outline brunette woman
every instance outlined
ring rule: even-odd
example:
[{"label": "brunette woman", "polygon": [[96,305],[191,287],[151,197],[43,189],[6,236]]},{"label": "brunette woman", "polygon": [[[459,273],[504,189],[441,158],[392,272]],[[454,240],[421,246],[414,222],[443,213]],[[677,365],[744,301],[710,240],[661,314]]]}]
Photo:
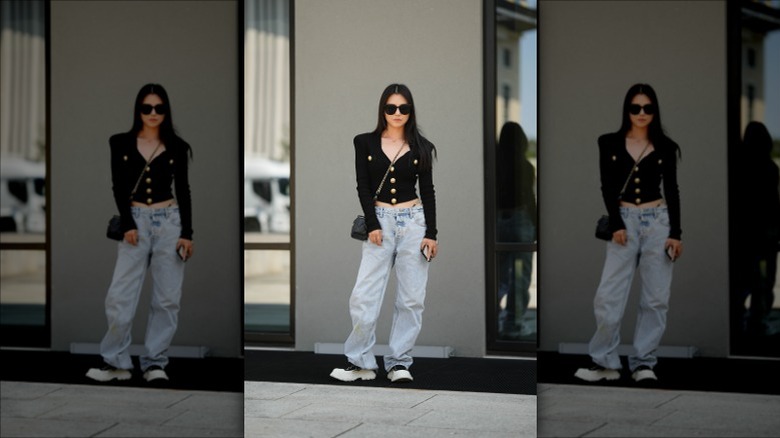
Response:
[{"label": "brunette woman", "polygon": [[[355,286],[349,304],[353,330],[344,344],[348,362],[345,368],[335,368],[329,376],[342,381],[369,380],[375,379],[378,366],[372,350],[376,340],[375,329],[390,272],[394,265],[398,283],[392,327],[389,340],[390,352],[384,358],[384,367],[391,382],[407,382],[413,379],[409,370],[414,360],[409,354],[421,329],[429,262],[437,256],[436,203],[431,167],[436,154],[435,146],[421,135],[417,126],[415,107],[410,90],[403,84],[392,84],[385,89],[380,98],[377,127],[373,132],[358,135],[354,138],[356,174],[358,197],[364,213],[369,234],[362,247],[362,258]],[[419,182],[420,196],[415,192]]]},{"label": "brunette woman", "polygon": [[168,380],[165,368],[168,363],[166,352],[176,331],[185,262],[193,255],[191,202],[188,178],[188,160],[192,155],[190,146],[174,132],[171,107],[166,90],[160,84],[147,84],[140,89],[135,102],[133,127],[128,132],[114,135],[110,139],[113,194],[120,216],[124,238],[118,245],[118,254],[112,281],[105,302],[108,329],[100,345],[104,367],[90,369],[86,376],[98,381],[125,380],[132,378],[133,364],[128,350],[131,343],[131,330],[146,271],[151,270],[153,288],[144,344],[144,352],[139,358],[140,369],[146,381]]},{"label": "brunette woman", "polygon": [[597,327],[589,345],[589,352],[594,366],[577,370],[575,376],[585,381],[615,380],[620,377],[621,363],[617,351],[620,340],[620,328],[634,273],[639,268],[642,281],[641,293],[633,344],[635,350],[628,358],[629,369],[635,382],[658,380],[653,370],[657,362],[655,351],[665,330],[671,283],[673,263],[682,253],[679,192],[677,182],[677,159],[680,154],[678,145],[663,133],[657,95],[648,84],[636,84],[628,90],[623,104],[622,125],[619,131],[601,136],[598,140],[602,196],[608,212],[612,239],[607,245],[607,251],[601,279],[594,301],[594,310]]}]

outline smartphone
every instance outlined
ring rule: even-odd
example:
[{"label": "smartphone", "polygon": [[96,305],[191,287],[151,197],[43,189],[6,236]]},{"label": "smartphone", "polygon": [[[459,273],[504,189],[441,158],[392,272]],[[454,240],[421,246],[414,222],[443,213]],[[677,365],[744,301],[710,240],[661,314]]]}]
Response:
[{"label": "smartphone", "polygon": [[674,252],[673,248],[674,247],[670,246],[666,248],[666,254],[669,259],[673,262],[675,261]]},{"label": "smartphone", "polygon": [[432,261],[428,254],[428,250],[429,250],[428,246],[424,246],[420,251],[422,255],[426,260],[428,262]]},{"label": "smartphone", "polygon": [[178,250],[177,252],[180,259],[184,262],[188,261],[187,260],[185,254],[185,249],[182,245]]}]

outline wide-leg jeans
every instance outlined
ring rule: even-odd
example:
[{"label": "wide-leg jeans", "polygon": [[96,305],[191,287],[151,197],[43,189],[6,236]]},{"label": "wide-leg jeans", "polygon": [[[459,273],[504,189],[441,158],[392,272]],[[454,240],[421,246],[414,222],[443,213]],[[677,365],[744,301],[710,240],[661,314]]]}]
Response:
[{"label": "wide-leg jeans", "polygon": [[123,240],[118,245],[118,255],[112,280],[105,302],[108,330],[100,345],[100,352],[105,362],[119,369],[133,369],[133,364],[128,350],[131,343],[132,326],[147,269],[151,269],[153,287],[144,343],[145,349],[139,359],[142,371],[155,364],[163,369],[169,361],[165,354],[176,332],[185,264],[178,256],[176,246],[180,235],[181,225],[178,206],[157,209],[133,207],[132,212],[138,231],[138,243],[136,247]]},{"label": "wide-leg jeans", "polygon": [[366,240],[362,247],[362,258],[355,286],[352,292],[349,305],[353,328],[345,344],[345,353],[350,363],[364,369],[378,369],[372,349],[376,341],[376,324],[391,271],[394,264],[397,278],[397,288],[393,318],[389,341],[390,353],[384,357],[384,368],[389,371],[394,365],[402,365],[409,368],[414,361],[410,354],[421,328],[429,264],[419,251],[426,230],[423,206],[408,208],[394,208],[374,207],[382,229],[383,241],[380,247]]},{"label": "wide-leg jeans", "polygon": [[655,351],[665,330],[673,267],[673,262],[666,256],[665,245],[670,228],[667,206],[651,208],[620,207],[620,212],[626,227],[628,239],[626,245],[620,245],[611,241],[607,243],[607,251],[601,279],[594,301],[594,307],[597,329],[589,344],[589,353],[594,363],[610,369],[621,369],[617,348],[620,343],[620,328],[634,275],[638,266],[641,278],[641,291],[633,342],[634,352],[627,358],[631,372],[643,364],[653,369],[657,362]]}]

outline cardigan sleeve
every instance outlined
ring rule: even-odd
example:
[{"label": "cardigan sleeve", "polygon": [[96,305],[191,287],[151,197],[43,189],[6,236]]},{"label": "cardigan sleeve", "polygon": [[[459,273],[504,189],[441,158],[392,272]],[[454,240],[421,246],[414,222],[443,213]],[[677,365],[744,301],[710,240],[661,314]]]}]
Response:
[{"label": "cardigan sleeve", "polygon": [[354,138],[353,142],[355,151],[355,162],[357,189],[359,201],[364,215],[368,232],[381,229],[374,207],[374,193],[371,187],[371,182],[369,166],[369,145],[366,135],[359,135]]},{"label": "cardigan sleeve", "polygon": [[129,171],[127,137],[123,134],[118,134],[113,136],[109,139],[111,162],[112,190],[115,202],[120,216],[121,228],[122,233],[131,230],[138,229],[132,216],[130,199],[132,190],[133,181]]},{"label": "cardigan sleeve", "polygon": [[437,240],[436,206],[435,191],[433,181],[433,174],[432,167],[424,171],[418,172],[418,182],[420,191],[420,195],[423,206],[426,225],[426,230],[425,237],[433,240]]},{"label": "cardigan sleeve", "polygon": [[669,238],[681,240],[681,214],[679,190],[677,180],[676,151],[678,146],[673,142],[665,148],[665,158],[663,162],[663,185],[664,197],[668,208],[670,225]]},{"label": "cardigan sleeve", "polygon": [[179,207],[181,222],[181,227],[180,238],[192,240],[193,231],[192,226],[192,206],[190,188],[188,177],[188,153],[189,147],[183,140],[176,149],[176,163],[174,169],[174,184],[177,203]]}]

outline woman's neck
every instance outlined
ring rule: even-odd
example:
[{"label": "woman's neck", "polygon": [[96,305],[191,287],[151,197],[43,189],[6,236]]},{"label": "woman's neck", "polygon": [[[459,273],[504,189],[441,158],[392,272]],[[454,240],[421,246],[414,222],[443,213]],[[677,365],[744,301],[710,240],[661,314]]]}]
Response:
[{"label": "woman's neck", "polygon": [[382,136],[388,138],[396,140],[404,140],[405,136],[405,131],[401,128],[396,128],[388,126],[383,133]]},{"label": "woman's neck", "polygon": [[647,141],[649,138],[649,131],[647,127],[638,127],[634,126],[627,132],[627,138],[642,141]]},{"label": "woman's neck", "polygon": [[139,131],[138,137],[147,140],[152,140],[156,141],[160,139],[159,132],[159,128],[155,128],[144,126],[140,132]]}]

